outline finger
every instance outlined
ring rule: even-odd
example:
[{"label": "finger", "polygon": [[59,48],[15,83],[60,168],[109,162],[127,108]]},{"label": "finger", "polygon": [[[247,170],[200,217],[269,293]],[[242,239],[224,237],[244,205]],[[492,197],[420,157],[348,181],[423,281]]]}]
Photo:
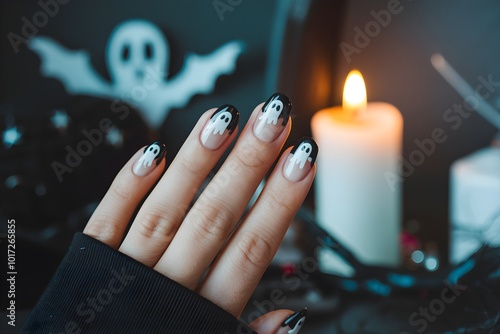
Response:
[{"label": "finger", "polygon": [[304,138],[291,150],[285,151],[254,206],[245,220],[235,232],[219,256],[200,289],[200,294],[235,315],[240,314],[275,254],[292,220],[306,196],[311,186],[315,172],[315,161],[318,149],[316,143],[311,139]]},{"label": "finger", "polygon": [[[291,122],[288,123],[291,105],[283,94],[275,94],[269,100],[265,107],[261,104],[255,108],[250,119],[230,155],[191,209],[170,246],[155,267],[156,270],[185,286],[192,289],[196,287],[200,279],[223,245],[244,211],[253,193],[275,160],[290,131]],[[257,136],[266,133],[265,140]],[[258,127],[259,122],[264,122],[266,126]]]},{"label": "finger", "polygon": [[255,320],[249,324],[249,327],[260,334],[297,334],[303,326],[306,320],[307,314],[307,309],[305,308],[297,313],[289,310],[278,310],[270,312]]},{"label": "finger", "polygon": [[155,142],[150,145],[139,150],[126,164],[115,178],[110,188],[91,217],[83,232],[84,233],[116,249],[117,249],[123,237],[124,232],[138,205],[157,180],[163,171],[165,166],[165,145]]},{"label": "finger", "polygon": [[[120,251],[148,266],[152,266],[156,263],[170,243],[185,215],[187,209],[200,186],[222,155],[236,134],[236,130],[239,117],[238,111],[233,106],[225,105],[217,109],[211,109],[202,116],[172,163],[160,181],[144,203],[137,215],[125,239],[120,247]],[[221,123],[219,118],[224,118]]]}]

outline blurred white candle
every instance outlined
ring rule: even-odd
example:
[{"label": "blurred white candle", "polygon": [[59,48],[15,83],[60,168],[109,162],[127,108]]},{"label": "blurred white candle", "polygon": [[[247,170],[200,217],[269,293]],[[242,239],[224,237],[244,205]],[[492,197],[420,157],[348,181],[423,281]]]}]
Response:
[{"label": "blurred white candle", "polygon": [[450,262],[456,264],[465,260],[485,244],[500,246],[500,147],[489,147],[478,151],[453,163],[450,173]]},{"label": "blurred white candle", "polygon": [[[482,246],[488,244],[496,246],[500,246],[500,146],[482,149],[454,162],[450,170],[450,261],[453,265],[465,260]],[[442,55],[436,54],[431,57],[431,62],[434,67],[451,86],[466,100],[473,98],[476,111],[489,122],[500,130],[500,113],[491,105],[451,66]]]},{"label": "blurred white candle", "polygon": [[[352,71],[347,78],[343,98],[343,106],[324,109],[315,114],[312,120],[313,135],[321,150],[317,160],[316,195],[316,216],[319,224],[351,249],[360,260],[367,264],[397,266],[400,262],[399,238],[401,214],[401,182],[388,182],[386,175],[399,175],[399,164],[401,153],[403,122],[402,115],[395,106],[385,103],[367,103],[365,83],[359,71]],[[338,261],[329,256],[321,264],[322,270],[345,275],[349,274]]]}]

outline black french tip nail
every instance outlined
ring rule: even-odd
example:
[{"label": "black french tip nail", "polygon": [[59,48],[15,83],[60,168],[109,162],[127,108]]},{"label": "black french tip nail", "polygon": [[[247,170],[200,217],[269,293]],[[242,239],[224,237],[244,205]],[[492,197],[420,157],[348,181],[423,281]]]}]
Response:
[{"label": "black french tip nail", "polygon": [[[143,153],[145,153],[149,150],[150,151],[154,154],[157,154],[156,155],[154,159],[156,161],[156,165],[159,165],[164,157],[166,153],[166,145],[160,142],[156,141],[149,145],[145,148]],[[155,153],[155,149],[157,152]]]},{"label": "black french tip nail", "polygon": [[293,148],[291,151],[292,154],[296,154],[295,153],[298,149],[300,154],[310,162],[311,166],[315,163],[319,150],[317,143],[311,138],[309,137],[304,137],[299,140],[299,141]]},{"label": "black french tip nail", "polygon": [[291,315],[282,323],[281,327],[287,327],[287,326],[291,328],[291,330],[300,329],[303,325],[306,319],[308,311],[307,308],[302,309],[302,310]]},{"label": "black french tip nail", "polygon": [[287,123],[292,109],[292,105],[290,99],[285,95],[278,92],[269,97],[269,98],[263,106],[261,111],[264,113],[270,112],[269,113],[277,114],[279,112],[278,118],[283,120],[281,123],[284,127]]},{"label": "black french tip nail", "polygon": [[211,120],[217,117],[227,117],[224,115],[222,115],[222,113],[226,112],[230,112],[231,118],[225,129],[228,130],[229,134],[232,134],[233,132],[236,128],[238,124],[239,118],[239,113],[237,109],[232,105],[226,104],[221,106],[214,112],[210,118]]}]

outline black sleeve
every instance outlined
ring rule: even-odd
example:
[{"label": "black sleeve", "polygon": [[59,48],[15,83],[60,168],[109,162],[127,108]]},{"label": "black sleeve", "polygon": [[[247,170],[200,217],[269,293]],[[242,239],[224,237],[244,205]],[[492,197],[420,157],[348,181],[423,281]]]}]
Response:
[{"label": "black sleeve", "polygon": [[24,327],[22,333],[69,333],[73,334],[84,333],[177,333],[195,334],[199,333],[216,334],[232,334],[255,333],[244,324],[227,312],[211,302],[150,268],[88,236],[78,233],[74,238],[69,250]]}]

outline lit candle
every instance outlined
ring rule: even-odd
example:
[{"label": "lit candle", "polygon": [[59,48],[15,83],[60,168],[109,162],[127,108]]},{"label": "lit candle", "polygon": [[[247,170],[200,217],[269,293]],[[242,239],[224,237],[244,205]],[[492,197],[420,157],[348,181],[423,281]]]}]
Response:
[{"label": "lit candle", "polygon": [[[344,90],[342,107],[335,107],[322,110],[315,114],[312,120],[313,136],[322,150],[317,160],[316,195],[316,214],[318,223],[352,250],[355,255],[364,263],[377,265],[396,266],[400,263],[399,238],[401,214],[401,183],[393,179],[399,174],[403,125],[402,115],[395,106],[385,103],[367,103],[366,90],[363,78],[360,72],[352,71],[347,78]],[[339,274],[349,275],[349,270],[343,267],[339,260],[329,256],[329,260],[320,260],[322,270]]]}]

